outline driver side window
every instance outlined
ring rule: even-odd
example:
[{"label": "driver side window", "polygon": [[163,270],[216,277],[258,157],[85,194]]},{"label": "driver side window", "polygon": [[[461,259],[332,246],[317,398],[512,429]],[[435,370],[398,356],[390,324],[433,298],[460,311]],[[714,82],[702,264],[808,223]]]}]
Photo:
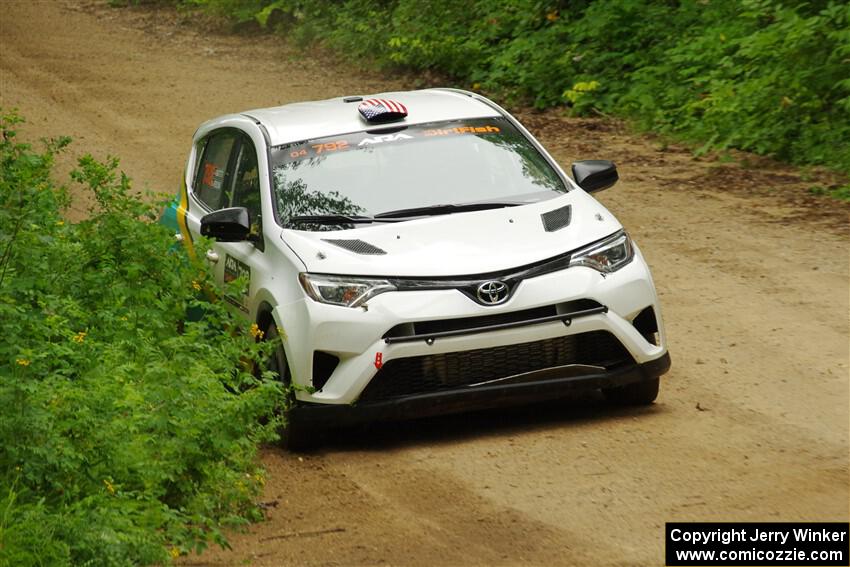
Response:
[{"label": "driver side window", "polygon": [[205,139],[196,173],[192,191],[195,197],[213,211],[231,207],[243,207],[247,209],[254,244],[262,250],[261,200],[257,153],[253,143],[245,133],[233,128],[226,128],[214,132]]},{"label": "driver side window", "polygon": [[237,139],[236,133],[232,131],[225,131],[214,134],[208,138],[197,171],[194,186],[194,193],[196,197],[211,209],[216,210],[229,206],[232,168],[230,164]]}]

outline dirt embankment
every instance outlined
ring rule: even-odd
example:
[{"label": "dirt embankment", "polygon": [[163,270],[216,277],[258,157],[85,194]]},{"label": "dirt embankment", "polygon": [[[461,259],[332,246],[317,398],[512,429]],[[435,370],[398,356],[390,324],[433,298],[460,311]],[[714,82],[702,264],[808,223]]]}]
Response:
[{"label": "dirt embankment", "polygon": [[[647,410],[610,409],[594,395],[544,407],[372,427],[344,433],[320,450],[297,458],[272,449],[266,450],[268,521],[232,538],[232,552],[213,551],[184,561],[192,565],[463,565],[474,564],[655,565],[663,563],[663,522],[681,520],[848,520],[848,206],[810,197],[805,188],[835,182],[826,175],[807,174],[750,156],[749,167],[694,158],[686,151],[631,134],[610,121],[563,118],[552,112],[521,116],[564,166],[579,158],[613,158],[620,164],[622,183],[599,197],[631,231],[653,268],[662,301],[674,367],[663,381],[659,402]],[[295,101],[403,88],[401,79],[357,74],[346,65],[315,57],[309,49],[286,48],[273,38],[202,33],[187,15],[109,9],[101,4],[9,0],[0,16],[0,106],[18,107],[29,122],[21,134],[29,138],[65,134],[75,137],[72,153],[117,154],[138,186],[174,193],[194,129],[205,119],[219,114]],[[79,199],[72,214],[84,216],[88,203]]]}]

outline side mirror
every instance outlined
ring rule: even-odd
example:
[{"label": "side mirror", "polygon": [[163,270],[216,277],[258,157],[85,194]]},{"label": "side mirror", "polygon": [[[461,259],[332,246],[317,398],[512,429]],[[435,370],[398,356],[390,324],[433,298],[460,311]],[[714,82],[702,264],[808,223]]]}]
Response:
[{"label": "side mirror", "polygon": [[250,227],[249,214],[246,208],[242,207],[233,207],[212,212],[202,217],[201,222],[200,231],[202,236],[211,237],[221,242],[235,242],[248,240],[250,235]]},{"label": "side mirror", "polygon": [[600,191],[608,188],[612,186],[617,182],[619,178],[616,166],[612,161],[606,160],[584,160],[573,163],[572,168],[573,177],[576,183],[583,189],[588,192]]}]

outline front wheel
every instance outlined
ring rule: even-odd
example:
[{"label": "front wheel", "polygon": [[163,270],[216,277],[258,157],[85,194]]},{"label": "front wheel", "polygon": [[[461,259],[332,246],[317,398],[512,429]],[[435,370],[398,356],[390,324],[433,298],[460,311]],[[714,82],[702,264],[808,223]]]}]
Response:
[{"label": "front wheel", "polygon": [[603,393],[607,400],[622,405],[650,405],[655,401],[658,395],[660,382],[659,376],[651,379],[633,383],[613,388],[609,388],[603,389]]},{"label": "front wheel", "polygon": [[296,451],[307,447],[308,443],[303,432],[297,422],[293,409],[297,403],[292,384],[291,375],[286,356],[276,324],[273,322],[265,332],[265,340],[276,343],[268,363],[268,369],[276,373],[284,389],[284,397],[280,411],[284,424],[280,432],[280,444],[284,449]]}]

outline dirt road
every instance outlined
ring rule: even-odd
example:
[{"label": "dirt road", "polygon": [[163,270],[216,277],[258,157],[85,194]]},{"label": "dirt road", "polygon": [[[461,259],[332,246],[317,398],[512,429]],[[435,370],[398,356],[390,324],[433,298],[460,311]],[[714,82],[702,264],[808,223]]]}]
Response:
[{"label": "dirt road", "polygon": [[[848,206],[807,197],[806,188],[833,182],[820,174],[800,172],[749,156],[749,166],[694,159],[688,152],[626,133],[616,123],[523,113],[523,117],[564,166],[579,158],[613,158],[620,164],[622,183],[599,196],[634,235],[652,267],[662,301],[674,364],[657,403],[649,409],[611,409],[592,396],[543,407],[372,427],[345,433],[318,451],[297,458],[271,448],[262,455],[270,476],[263,499],[270,505],[268,521],[232,538],[233,550],[186,558],[185,565],[662,565],[665,521],[848,520],[848,348]],[[174,193],[194,129],[202,120],[222,113],[289,102],[405,87],[404,79],[357,74],[346,65],[315,58],[309,49],[284,48],[273,38],[238,37],[199,31],[196,23],[170,12],[113,10],[102,5],[57,1],[5,0],[0,13],[0,107],[18,107],[30,123],[21,132],[27,138],[64,134],[75,137],[72,153],[116,154],[138,186]],[[78,200],[72,215],[84,215],[87,204]]]}]

